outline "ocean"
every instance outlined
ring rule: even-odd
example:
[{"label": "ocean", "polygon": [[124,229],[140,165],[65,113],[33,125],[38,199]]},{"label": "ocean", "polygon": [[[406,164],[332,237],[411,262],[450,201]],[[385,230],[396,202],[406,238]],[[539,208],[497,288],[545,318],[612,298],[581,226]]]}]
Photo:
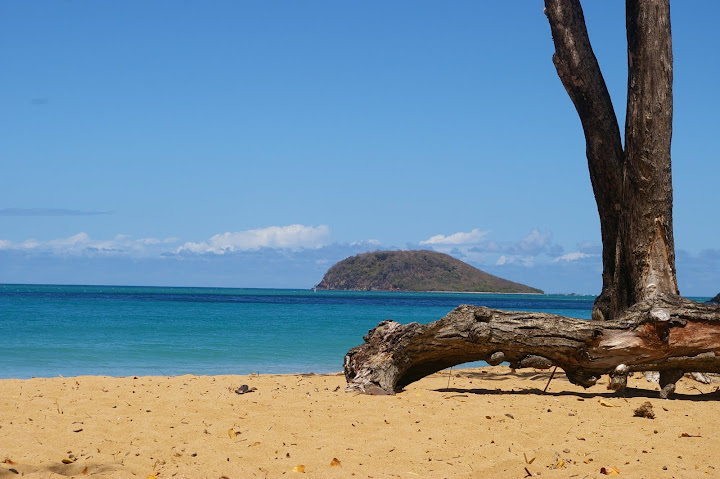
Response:
[{"label": "ocean", "polygon": [[370,292],[348,292],[274,289],[181,288],[110,286],[0,285],[0,330],[2,334],[0,353],[0,378],[18,378],[91,375],[125,376],[194,374],[203,375],[263,373],[324,373],[341,371],[345,352],[363,341],[362,337],[382,320],[391,319],[404,323],[415,321],[425,323],[441,318],[459,304],[472,304],[501,309],[539,311],[589,319],[594,296]]}]

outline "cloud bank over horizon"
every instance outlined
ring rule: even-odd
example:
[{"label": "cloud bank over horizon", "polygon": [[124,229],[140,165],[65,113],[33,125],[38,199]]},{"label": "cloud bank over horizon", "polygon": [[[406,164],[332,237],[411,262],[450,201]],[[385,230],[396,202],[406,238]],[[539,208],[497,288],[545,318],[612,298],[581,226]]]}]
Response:
[{"label": "cloud bank over horizon", "polygon": [[[329,226],[292,224],[216,234],[206,240],[185,242],[178,238],[135,238],[120,233],[109,239],[96,239],[84,232],[62,238],[40,241],[32,239],[16,242],[0,239],[0,283],[116,284],[150,285],[306,288],[318,283],[329,266],[349,256],[384,249],[430,249],[449,254],[489,273],[542,289],[549,293],[598,294],[601,286],[601,245],[587,240],[568,252],[554,241],[551,232],[534,229],[516,241],[499,241],[492,239],[492,232],[476,228],[469,231],[434,235],[424,240],[403,245],[388,245],[373,239],[341,243],[333,239]],[[720,286],[720,250],[706,250],[696,255],[677,250],[678,278],[682,292],[689,295],[712,296]]]},{"label": "cloud bank over horizon", "polygon": [[265,228],[234,232],[227,232],[212,236],[208,241],[198,242],[188,242],[177,248],[176,253],[182,252],[223,254],[236,251],[252,251],[264,248],[271,248],[297,250],[309,248],[316,249],[326,245],[330,234],[329,226],[321,225],[317,227],[297,224],[286,226],[273,226]]},{"label": "cloud bank over horizon", "polygon": [[[458,232],[447,235],[437,235],[418,243],[422,246],[426,246],[438,251],[457,256],[465,261],[500,266],[512,264],[531,267],[538,261],[553,261],[558,259],[563,252],[563,247],[552,241],[552,235],[550,231],[540,231],[534,227],[527,235],[515,242],[499,242],[489,238],[491,232],[474,229],[469,232]],[[579,259],[569,256],[570,260]]]},{"label": "cloud bank over horizon", "polygon": [[163,239],[151,238],[143,238],[135,239],[127,235],[119,234],[110,239],[104,240],[93,239],[84,231],[68,237],[44,241],[30,239],[20,242],[14,242],[6,240],[0,240],[0,251],[39,255],[72,256],[122,255],[127,256],[143,257],[152,256],[161,251],[168,245],[179,242],[177,238],[167,238]]}]

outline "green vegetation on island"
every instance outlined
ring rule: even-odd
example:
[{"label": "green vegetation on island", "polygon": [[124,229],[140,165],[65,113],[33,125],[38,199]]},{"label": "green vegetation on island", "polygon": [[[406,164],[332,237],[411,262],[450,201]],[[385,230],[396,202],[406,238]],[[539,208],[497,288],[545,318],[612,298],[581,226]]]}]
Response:
[{"label": "green vegetation on island", "polygon": [[331,267],[316,288],[323,290],[392,291],[438,291],[516,293],[543,294],[542,290],[517,283],[489,274],[446,254],[424,250],[412,250],[408,251],[379,251],[361,254],[344,259]]}]

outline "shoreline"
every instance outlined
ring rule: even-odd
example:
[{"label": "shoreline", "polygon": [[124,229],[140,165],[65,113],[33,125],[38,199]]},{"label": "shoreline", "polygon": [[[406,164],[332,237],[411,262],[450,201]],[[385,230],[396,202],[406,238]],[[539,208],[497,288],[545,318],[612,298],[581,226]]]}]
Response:
[{"label": "shoreline", "polygon": [[[524,295],[551,296],[556,294],[525,292],[502,292],[480,291],[422,291],[400,290],[343,290],[321,289],[313,290],[311,287],[310,291],[331,292],[337,292],[341,293],[343,292],[366,293],[437,293],[460,294],[484,294],[507,295]],[[560,293],[559,296],[596,296],[594,295],[587,295],[568,293]]]},{"label": "shoreline", "polygon": [[[631,378],[624,398],[606,390],[605,381],[586,390],[570,384],[563,374],[556,374],[545,395],[541,393],[551,374],[547,371],[521,370],[514,373],[507,367],[495,367],[442,371],[410,385],[396,396],[367,396],[344,392],[345,380],[342,373],[233,376],[88,376],[0,380],[0,455],[0,477],[16,477],[10,468],[28,477],[47,477],[52,474],[103,477],[223,477],[227,478],[294,476],[302,468],[306,477],[328,478],[443,477],[605,477],[600,468],[616,467],[625,477],[713,477],[720,472],[716,383],[707,386],[684,378],[678,383],[676,400],[659,400],[656,386],[637,376]],[[646,401],[652,403],[655,419],[635,417],[632,412]],[[249,392],[237,394],[244,384]]]}]

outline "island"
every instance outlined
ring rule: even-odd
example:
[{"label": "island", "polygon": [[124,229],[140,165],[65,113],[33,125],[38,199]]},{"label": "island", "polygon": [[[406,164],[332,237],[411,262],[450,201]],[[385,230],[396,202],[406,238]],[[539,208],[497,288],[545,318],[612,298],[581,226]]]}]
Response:
[{"label": "island", "polygon": [[345,259],[332,266],[327,272],[320,283],[314,287],[318,290],[390,291],[517,293],[534,294],[543,294],[542,290],[504,279],[485,272],[447,254],[426,250],[407,250],[403,251],[379,251],[360,254]]}]

